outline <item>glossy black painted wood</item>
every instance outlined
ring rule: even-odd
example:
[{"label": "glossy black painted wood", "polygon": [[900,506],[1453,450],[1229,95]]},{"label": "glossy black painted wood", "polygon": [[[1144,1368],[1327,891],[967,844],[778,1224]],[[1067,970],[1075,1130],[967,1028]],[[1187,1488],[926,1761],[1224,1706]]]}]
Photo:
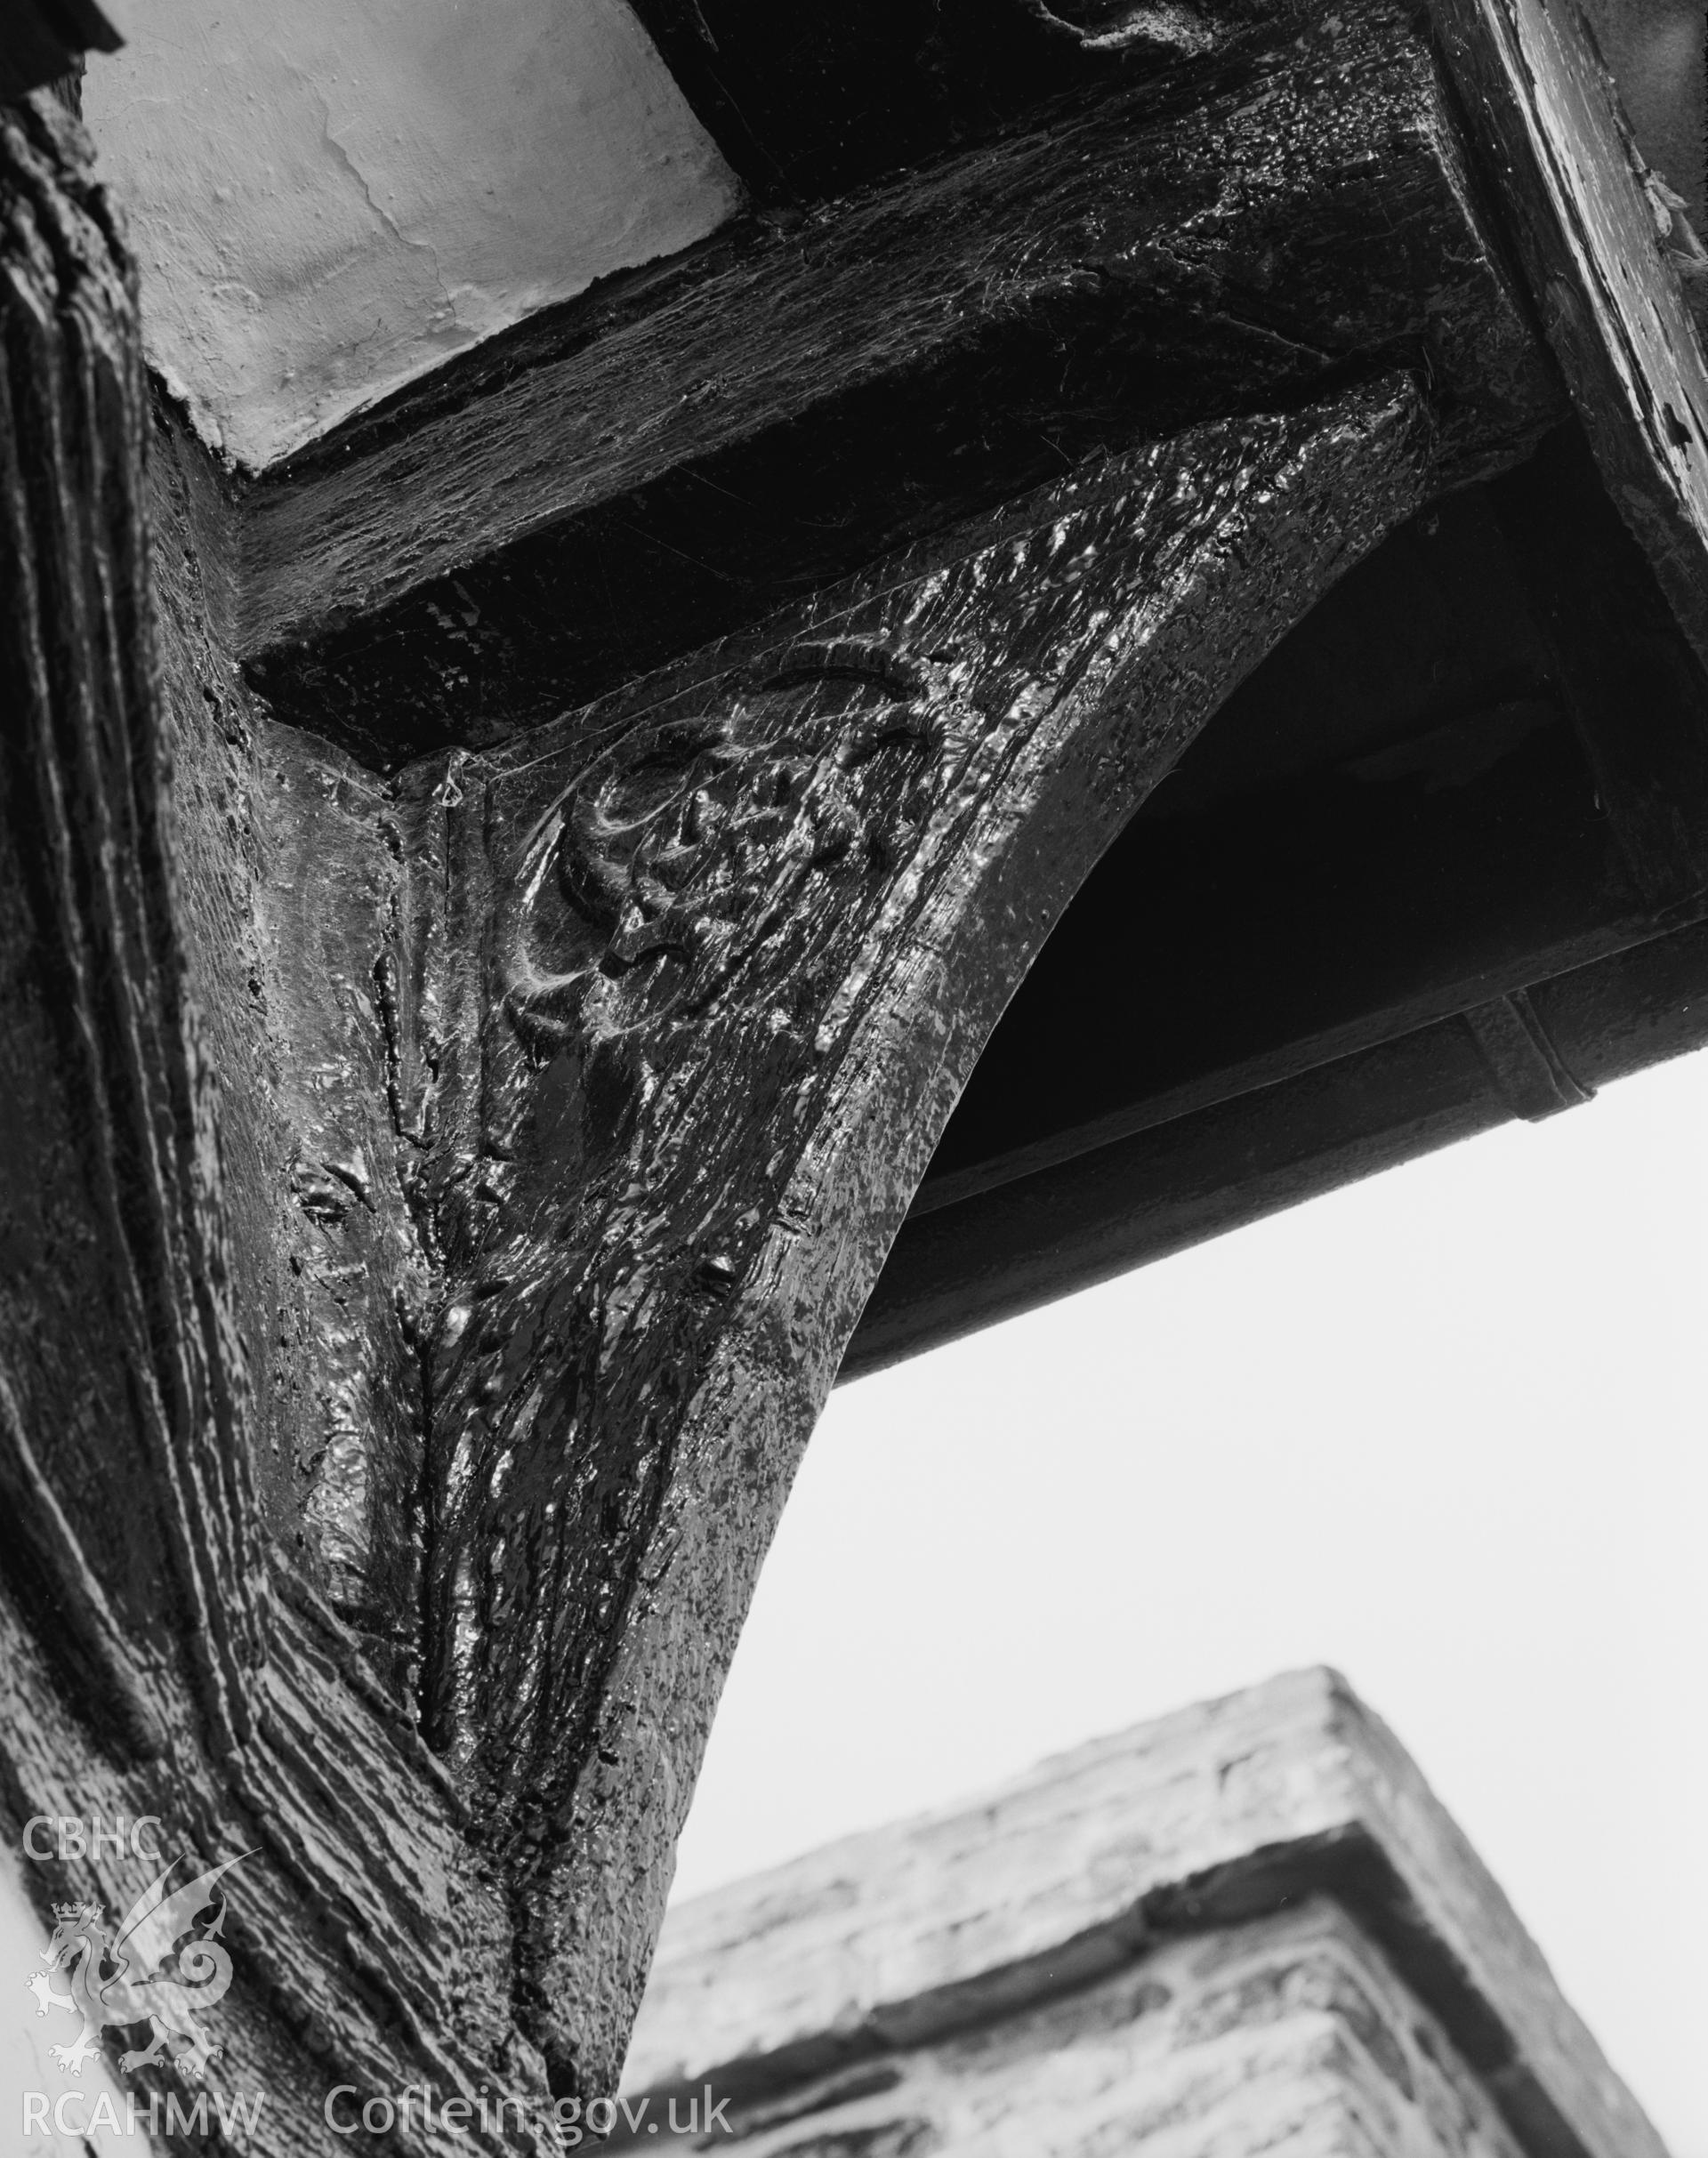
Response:
[{"label": "glossy black painted wood", "polygon": [[[1581,439],[1568,430],[1522,469],[1434,503],[1349,576],[1240,689],[1098,866],[1006,1013],[945,1136],[915,1205],[919,1212],[1277,1075],[1277,1057],[1319,1060],[1645,936],[1708,882],[1682,873],[1659,890],[1598,767],[1610,758],[1637,766],[1657,737],[1699,753],[1708,740],[1708,684],[1677,631],[1656,635],[1665,614],[1651,572],[1596,484]],[[1617,602],[1579,611],[1564,642],[1558,579]],[[1670,797],[1680,828],[1701,832],[1681,792]]]},{"label": "glossy black painted wood", "polygon": [[1444,83],[1414,20],[1385,0],[1361,0],[1335,21],[1081,99],[1050,128],[1028,127],[830,206],[786,229],[753,221],[452,368],[233,498],[234,640],[272,710],[387,770],[436,745],[489,746],[876,557],[1081,464],[1222,414],[1284,409],[1402,358],[1423,368],[1435,396],[1443,485],[1519,455],[1562,408],[1559,391],[1477,205]]},{"label": "glossy black painted wood", "polygon": [[[845,1357],[840,1377],[848,1381],[1437,1149],[1488,1131],[1522,1113],[1503,1090],[1470,1027],[1455,1015],[1305,1069],[910,1221],[903,1228]],[[1708,1044],[1708,927],[1696,923],[1534,986],[1527,994],[1562,1063],[1583,1091]]]},{"label": "glossy black painted wood", "polygon": [[[1144,1259],[1516,1112],[1455,1014],[1555,977],[1624,982],[1626,956],[1708,910],[1690,776],[1708,741],[1708,686],[1633,538],[1604,497],[1581,434],[1568,427],[1513,472],[1434,503],[1354,571],[1234,697],[1098,866],[1006,1012],[949,1123],[849,1356],[850,1374]],[[1470,1075],[1438,1138],[1429,1088],[1442,1069]],[[1696,1039],[1684,1011],[1677,1037],[1647,1034],[1659,1054]],[[1013,1235],[1032,1209],[1035,1244]]]},{"label": "glossy black painted wood", "polygon": [[[935,21],[945,69],[895,124],[825,125],[814,172],[754,106],[778,194],[859,181],[853,196],[760,216],[458,363],[273,475],[230,478],[180,438],[146,512],[135,294],[75,141],[47,114],[4,134],[10,642],[3,872],[15,1249],[1,1385],[3,1808],[182,1806],[200,1847],[258,1855],[232,2049],[278,2079],[279,2154],[332,2147],[310,2098],[317,2074],[513,2093],[551,2149],[548,2098],[609,2088],[668,1884],[671,1847],[766,1538],[860,1304],[850,1371],[1511,1114],[1543,1115],[1695,1036],[1702,1000],[1701,682],[1653,588],[1693,635],[1688,417],[1668,287],[1639,264],[1649,374],[1625,384],[1593,220],[1505,150],[1527,95],[1502,0],[1456,10],[1457,105],[1418,19],[1379,0],[1301,22],[1216,16],[1204,47],[1086,3]],[[1537,320],[1564,358],[1635,552],[1578,456],[1489,487],[1563,410]],[[1054,949],[1012,1007],[868,1304],[881,1260],[999,1012],[1078,890]],[[900,6],[835,29],[825,94],[858,80]],[[1628,213],[1639,175],[1592,124],[1578,145]],[[1328,589],[1394,526],[1459,487],[1332,601]],[[1236,690],[1312,607],[1315,625]],[[111,1895],[98,1864],[53,1886]]]},{"label": "glossy black painted wood", "polygon": [[[154,1815],[179,1849],[246,1867],[230,1915],[215,2094],[269,2094],[251,2148],[280,2158],[343,2147],[320,2106],[326,2090],[502,2093],[540,2154],[563,2150],[551,2106],[611,2090],[669,1883],[671,1849],[766,1540],[840,1354],[955,1093],[1050,925],[1116,827],[1230,689],[1343,570],[1419,505],[1438,441],[1430,402],[1405,372],[1288,413],[1223,420],[1101,463],[922,543],[498,752],[423,757],[392,783],[261,710],[231,665],[195,539],[206,474],[164,458],[152,477],[133,273],[77,129],[44,97],[0,122],[7,277],[0,288],[0,949],[8,1119],[0,1318],[0,1816]],[[41,1895],[125,1907],[125,1853],[90,1849],[31,1878]],[[415,2142],[439,2158],[471,2146],[442,2125]],[[180,2091],[190,2071],[154,2060],[149,2082]]]},{"label": "glossy black painted wood", "polygon": [[1302,17],[1299,8],[1237,0],[1188,10],[1109,0],[875,0],[854,8],[826,0],[630,0],[690,101],[760,203],[777,204],[831,195],[963,147],[1086,85],[1156,75],[1180,60],[1234,50],[1243,42]]},{"label": "glossy black painted wood", "polygon": [[93,0],[9,0],[0,20],[0,102],[21,99],[29,90],[64,84],[74,93],[85,52],[109,52],[118,50],[123,42]]}]

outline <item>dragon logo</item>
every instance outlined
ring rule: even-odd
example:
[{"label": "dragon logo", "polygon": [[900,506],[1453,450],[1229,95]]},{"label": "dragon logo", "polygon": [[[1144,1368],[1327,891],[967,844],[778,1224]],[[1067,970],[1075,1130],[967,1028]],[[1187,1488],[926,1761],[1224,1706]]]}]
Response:
[{"label": "dragon logo", "polygon": [[[199,2018],[230,1987],[233,1963],[221,1937],[228,1908],[221,1877],[254,1853],[248,1851],[173,1888],[173,1877],[185,1861],[177,1858],[142,1892],[109,1937],[98,1903],[55,1904],[56,1923],[38,1969],[27,1982],[42,2017],[56,2007],[81,2016],[82,2030],[75,2042],[50,2049],[58,2065],[77,2075],[96,2051],[101,2030],[148,2025],[150,2042],[120,2057],[122,2072],[167,2060],[186,2076],[199,2080],[216,2050]],[[70,1991],[63,1993],[52,1984],[55,1973],[64,1974]],[[204,1913],[217,1904],[217,1913],[197,1931]]]}]

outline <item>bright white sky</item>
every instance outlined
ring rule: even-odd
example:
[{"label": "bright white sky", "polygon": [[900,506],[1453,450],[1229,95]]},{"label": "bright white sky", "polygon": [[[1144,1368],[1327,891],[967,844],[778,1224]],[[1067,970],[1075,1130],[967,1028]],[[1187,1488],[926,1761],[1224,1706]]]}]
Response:
[{"label": "bright white sky", "polygon": [[1701,1555],[1708,1499],[1701,1344],[1708,1315],[1708,1057],[1699,1055],[1615,1085],[1594,1103],[1539,1126],[1512,1125],[839,1391],[812,1442],[737,1655],[681,1852],[679,1896],[769,1864],[839,1834],[960,1796],[1061,1747],[1302,1663],[1333,1663],[1397,1729],[1509,1892],[1572,1997],[1680,2158],[1708,2158],[1708,1984],[1701,1949],[1708,1905],[1708,1596]]}]

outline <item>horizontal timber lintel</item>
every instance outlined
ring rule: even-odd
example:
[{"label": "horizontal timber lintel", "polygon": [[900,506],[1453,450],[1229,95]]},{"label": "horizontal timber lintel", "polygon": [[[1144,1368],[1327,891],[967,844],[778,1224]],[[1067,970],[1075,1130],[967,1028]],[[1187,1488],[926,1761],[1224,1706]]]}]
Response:
[{"label": "horizontal timber lintel", "polygon": [[286,466],[252,479],[197,480],[208,539],[225,552],[230,642],[278,716],[332,737],[383,769],[445,744],[487,746],[939,529],[1092,461],[1211,418],[1310,402],[1353,376],[1413,364],[1429,382],[1441,434],[1441,484],[1518,459],[1565,407],[1555,376],[1481,212],[1445,78],[1414,15],[1388,0],[1359,0],[1329,25],[1283,22],[1235,52],[1088,90],[1051,118],[783,222],[755,217],[466,358]]},{"label": "horizontal timber lintel", "polygon": [[[1203,1108],[904,1223],[847,1352],[839,1379],[848,1381],[1511,1120],[1519,1115],[1463,1018],[1454,1014]],[[1528,1001],[1565,1069],[1583,1092],[1708,1043],[1708,922],[1699,921],[1529,986]]]}]

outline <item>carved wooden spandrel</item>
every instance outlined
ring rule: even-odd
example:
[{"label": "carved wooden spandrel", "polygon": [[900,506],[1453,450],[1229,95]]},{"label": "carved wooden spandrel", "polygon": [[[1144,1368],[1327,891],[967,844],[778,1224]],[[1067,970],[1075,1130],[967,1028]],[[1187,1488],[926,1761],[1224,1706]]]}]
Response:
[{"label": "carved wooden spandrel", "polygon": [[421,873],[455,922],[435,1008],[452,1013],[416,1199],[445,1275],[445,1312],[429,1349],[423,1726],[465,1781],[486,1848],[501,1856],[519,1940],[519,2009],[556,2082],[595,2089],[616,2069],[712,1709],[769,1533],[846,1338],[944,1120],[989,1027],[1085,869],[1231,686],[1334,576],[1416,504],[1430,439],[1414,390],[1398,377],[1301,415],[1207,427],[1053,488],[498,753],[437,762],[424,798],[446,804],[444,861]]},{"label": "carved wooden spandrel", "polygon": [[[873,639],[793,644],[739,674],[666,697],[598,745],[539,753],[478,777],[492,917],[477,1098],[461,1113],[473,1151],[442,1177],[434,1234],[465,1290],[452,1301],[433,1358],[429,1729],[461,1755],[499,1743],[515,1787],[551,1773],[523,1735],[559,1753],[588,1680],[556,1653],[551,1631],[614,1592],[576,1574],[643,1531],[666,1468],[652,1387],[681,1385],[745,1277],[762,1219],[777,1206],[790,1151],[894,922],[915,901],[931,843],[1002,741],[955,697],[943,657],[902,660]],[[518,1488],[561,1510],[555,1542],[583,1555],[571,1573],[505,1581]],[[640,1373],[613,1384],[651,1328],[663,1329]],[[740,1185],[720,1189],[723,1160],[742,1164]],[[580,1465],[566,1478],[557,1460],[566,1437]],[[477,771],[463,768],[466,807]]]},{"label": "carved wooden spandrel", "polygon": [[[357,427],[238,498],[246,577],[233,636],[275,711],[392,770],[431,746],[482,747],[594,698],[945,527],[1079,466],[1226,414],[1287,408],[1389,366],[1414,363],[1431,386],[1444,468],[1464,480],[1517,458],[1567,407],[1512,283],[1419,14],[1390,0],[1362,1],[1285,27],[1277,16],[1243,56],[1144,85],[1128,69],[1042,124],[813,210],[802,222],[739,221],[707,246],[603,296],[558,350],[543,321],[524,351],[488,346],[454,399],[431,377],[395,415]],[[821,109],[809,95],[791,107],[818,138]],[[968,0],[968,27],[982,40],[992,7]],[[763,43],[767,55],[799,46],[794,30]]]},{"label": "carved wooden spandrel", "polygon": [[[149,515],[134,280],[82,145],[44,109],[0,117],[3,556],[0,884],[6,1271],[0,1301],[0,1811],[165,1815],[209,1862],[249,1850],[215,2087],[271,2093],[262,2158],[345,2148],[318,2109],[328,2085],[506,2093],[551,2152],[548,2098],[612,2088],[717,1692],[795,1461],[911,1192],[991,1025],[1099,851],[1244,672],[1426,492],[1516,457],[1562,407],[1478,197],[1493,143],[1464,56],[1500,61],[1492,110],[1526,100],[1492,8],[1438,5],[1463,104],[1452,105],[1417,18],[1377,0],[1135,91],[1131,85],[793,223],[755,224],[442,380],[242,500],[191,454]],[[575,595],[640,500],[673,582],[600,624]],[[101,1856],[53,1869],[52,1891],[121,1900]],[[1535,299],[1572,266],[1533,233],[1519,232]],[[1047,13],[1098,36],[1112,12],[1059,1]],[[450,574],[472,584],[431,636],[440,584]],[[408,2130],[399,2147],[447,2154],[466,2139]],[[697,643],[697,656],[584,702]]]},{"label": "carved wooden spandrel", "polygon": [[[66,440],[111,454],[104,525],[77,523],[78,475],[8,431],[7,513],[58,597],[16,611],[54,664],[12,639],[24,721],[9,743],[0,920],[23,925],[5,1051],[21,1080],[15,1186],[71,1234],[40,1237],[10,1286],[0,1475],[13,1515],[0,1601],[6,1812],[165,1814],[210,1863],[247,1850],[218,2088],[266,2082],[277,2154],[343,2148],[318,2113],[327,2086],[514,2093],[549,2152],[548,2098],[612,2088],[715,1698],[793,1469],[896,1225],[987,1031],[1091,863],[1231,687],[1346,567],[1414,508],[1440,470],[1423,391],[1395,374],[1279,415],[1232,416],[1082,469],[500,749],[422,758],[388,782],[246,702],[192,574],[194,506],[157,501],[160,672],[146,626],[143,387],[121,255],[90,211],[88,289],[45,260],[34,307],[5,316]],[[30,138],[6,151],[77,200],[76,151]],[[52,1888],[120,1900],[100,1864],[59,1869]],[[77,338],[104,319],[109,369],[82,370]]]}]

